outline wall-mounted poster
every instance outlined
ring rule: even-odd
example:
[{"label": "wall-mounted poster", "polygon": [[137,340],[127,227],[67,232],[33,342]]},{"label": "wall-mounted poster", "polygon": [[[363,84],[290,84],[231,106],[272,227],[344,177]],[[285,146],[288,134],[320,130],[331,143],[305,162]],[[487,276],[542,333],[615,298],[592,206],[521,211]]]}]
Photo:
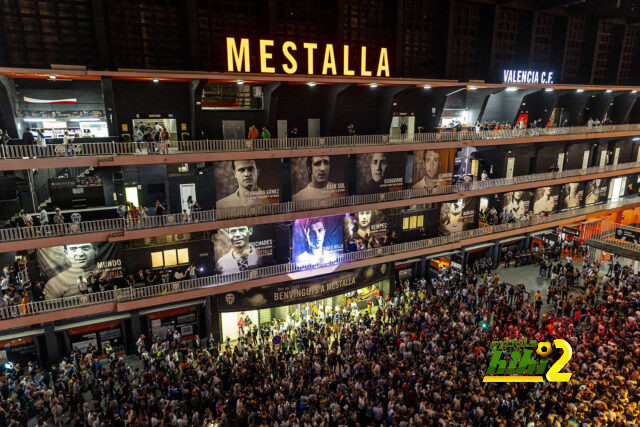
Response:
[{"label": "wall-mounted poster", "polygon": [[293,256],[294,262],[304,264],[314,264],[329,263],[335,261],[338,255],[343,252],[343,215],[338,215],[334,216],[299,219],[294,222],[293,233]]},{"label": "wall-mounted poster", "polygon": [[478,204],[478,200],[476,197],[472,197],[450,202],[441,203],[440,220],[440,226],[441,234],[445,235],[459,232],[475,228],[475,220],[477,216]]},{"label": "wall-mounted poster", "polygon": [[560,188],[556,186],[544,186],[536,189],[534,197],[533,210],[534,214],[550,213],[554,212],[555,208],[558,203]]},{"label": "wall-mounted poster", "polygon": [[508,214],[512,211],[515,219],[521,219],[530,209],[531,202],[533,195],[532,191],[523,190],[519,190],[503,194],[502,203],[502,210]]},{"label": "wall-mounted poster", "polygon": [[599,178],[587,182],[585,189],[584,204],[589,205],[601,203],[607,200],[608,193],[609,189],[609,179],[607,178],[603,179]]},{"label": "wall-mounted poster", "polygon": [[[381,246],[387,233],[388,227],[387,216],[385,210],[374,210],[372,211],[362,211],[344,216],[344,238],[346,246],[345,249],[351,251],[373,247]],[[367,247],[358,247],[368,241]]]},{"label": "wall-mounted poster", "polygon": [[440,186],[449,185],[452,183],[453,169],[456,149],[441,149],[439,150],[424,150],[414,151],[413,158],[413,183],[412,188],[427,189],[432,190]]},{"label": "wall-mounted poster", "polygon": [[292,201],[301,201],[321,199],[332,197],[343,197],[347,195],[346,189],[348,160],[346,155],[339,156],[320,156],[293,158],[291,160],[291,175],[292,197]]},{"label": "wall-mounted poster", "polygon": [[389,152],[387,153],[366,153],[357,155],[356,186],[356,190],[357,194],[368,194],[403,190],[403,184],[406,154],[405,152]]},{"label": "wall-mounted poster", "polygon": [[281,174],[282,165],[280,159],[259,159],[257,160],[246,160],[224,161],[214,163],[214,173],[217,199],[216,204],[217,209],[253,206],[280,202]]},{"label": "wall-mounted poster", "polygon": [[97,243],[74,244],[37,249],[37,256],[40,270],[46,281],[44,291],[46,298],[57,298],[76,295],[80,294],[76,283],[80,275],[86,278],[91,275],[108,280],[122,278],[123,274],[121,244],[101,242]]},{"label": "wall-mounted poster", "polygon": [[264,224],[266,225],[244,226],[231,227],[219,230],[214,245],[214,251],[216,262],[216,271],[221,274],[235,273],[258,267],[273,264],[273,224]]},{"label": "wall-mounted poster", "polygon": [[560,204],[560,209],[568,209],[575,208],[581,206],[583,197],[584,189],[584,184],[581,182],[574,183],[568,183],[563,185],[560,194],[559,202]]}]

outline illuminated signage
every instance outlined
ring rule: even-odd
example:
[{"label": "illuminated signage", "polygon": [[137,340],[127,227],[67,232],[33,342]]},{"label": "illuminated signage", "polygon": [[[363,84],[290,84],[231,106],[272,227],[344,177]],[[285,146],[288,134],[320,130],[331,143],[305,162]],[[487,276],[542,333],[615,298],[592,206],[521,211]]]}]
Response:
[{"label": "illuminated signage", "polygon": [[522,70],[508,70],[504,69],[503,72],[503,83],[517,83],[540,84],[553,84],[553,72],[544,71]]},{"label": "illuminated signage", "polygon": [[[390,77],[389,58],[387,48],[381,48],[375,52],[367,51],[367,46],[353,47],[349,45],[335,46],[330,43],[323,44],[306,42],[298,43],[291,41],[286,41],[276,47],[276,41],[262,39],[258,41],[258,46],[252,46],[248,38],[237,39],[232,37],[226,37],[227,57],[227,71],[232,72],[251,72],[270,73],[283,72],[287,74],[331,75],[371,77]],[[251,70],[251,55],[256,53],[257,47],[259,70]],[[368,69],[367,55],[377,56],[377,67]],[[359,52],[359,62],[353,57]]]}]

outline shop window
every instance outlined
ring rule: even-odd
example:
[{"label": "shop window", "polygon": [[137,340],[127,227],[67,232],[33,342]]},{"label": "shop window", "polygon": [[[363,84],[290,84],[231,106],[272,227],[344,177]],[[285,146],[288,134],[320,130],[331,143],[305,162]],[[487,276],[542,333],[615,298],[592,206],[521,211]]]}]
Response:
[{"label": "shop window", "polygon": [[158,268],[169,267],[189,263],[189,255],[188,248],[181,248],[179,249],[173,249],[155,252],[151,252],[151,256],[152,268]]},{"label": "shop window", "polygon": [[423,226],[424,220],[424,215],[415,215],[417,216],[412,216],[403,218],[403,224],[402,229],[405,230],[409,230],[418,228]]}]

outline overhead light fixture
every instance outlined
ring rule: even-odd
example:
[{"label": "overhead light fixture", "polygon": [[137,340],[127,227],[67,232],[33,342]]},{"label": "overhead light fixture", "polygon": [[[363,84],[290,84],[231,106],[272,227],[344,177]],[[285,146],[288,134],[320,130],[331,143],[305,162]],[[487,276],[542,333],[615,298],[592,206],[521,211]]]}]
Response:
[{"label": "overhead light fixture", "polygon": [[49,79],[51,80],[55,80],[56,78],[56,76],[54,75],[49,75]]},{"label": "overhead light fixture", "polygon": [[92,122],[101,121],[101,119],[99,118],[81,118],[77,119],[70,119],[67,121],[78,122]]},{"label": "overhead light fixture", "polygon": [[159,79],[158,78],[154,78],[153,81],[154,83],[158,83],[159,81]]},{"label": "overhead light fixture", "polygon": [[475,90],[478,88],[475,86],[468,86],[468,90]]},{"label": "overhead light fixture", "polygon": [[576,92],[580,93],[584,92],[584,89],[577,89]]},{"label": "overhead light fixture", "polygon": [[637,90],[632,90],[631,93],[633,94],[637,93]]},{"label": "overhead light fixture", "polygon": [[640,140],[640,137],[636,137],[632,138],[633,141],[637,141]]},{"label": "overhead light fixture", "polygon": [[244,83],[244,81],[242,80],[238,80],[236,83],[239,85],[243,85]]},{"label": "overhead light fixture", "polygon": [[552,88],[545,88],[545,92],[552,92],[555,90]]},{"label": "overhead light fixture", "polygon": [[308,86],[312,87],[317,85],[316,84],[315,82],[308,82],[307,85]]},{"label": "overhead light fixture", "polygon": [[425,89],[430,89],[431,87],[431,85],[427,85],[429,84],[425,85],[422,87]]},{"label": "overhead light fixture", "polygon": [[372,88],[377,88],[378,86],[378,84],[376,83],[371,83],[370,86]]},{"label": "overhead light fixture", "polygon": [[606,93],[611,93],[614,91],[612,89],[608,89],[607,91],[606,89]]},{"label": "overhead light fixture", "polygon": [[507,86],[506,91],[513,92],[511,91],[516,91],[519,89],[516,87],[508,87]]}]

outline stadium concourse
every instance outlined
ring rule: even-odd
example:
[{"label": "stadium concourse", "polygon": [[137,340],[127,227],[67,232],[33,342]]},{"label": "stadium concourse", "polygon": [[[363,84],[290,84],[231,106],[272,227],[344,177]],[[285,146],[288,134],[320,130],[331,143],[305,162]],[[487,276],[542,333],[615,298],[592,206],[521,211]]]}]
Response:
[{"label": "stadium concourse", "polygon": [[[405,426],[444,425],[632,425],[640,416],[637,385],[640,350],[637,324],[640,278],[628,267],[612,262],[610,268],[587,262],[570,262],[564,252],[557,257],[542,256],[541,263],[466,274],[444,269],[431,280],[418,279],[398,284],[386,299],[380,296],[377,309],[341,310],[328,317],[308,312],[299,318],[258,326],[242,323],[239,340],[218,342],[211,336],[188,343],[181,340],[179,332],[169,330],[165,340],[154,338],[149,347],[139,338],[136,356],[119,357],[107,348],[107,358],[98,358],[95,349],[75,352],[54,366],[16,365],[0,381],[0,425],[144,426],[230,426],[235,425],[290,426],[392,425]],[[492,341],[523,337],[544,341],[563,338],[573,346],[573,357],[565,370],[573,374],[569,383],[483,383]],[[503,281],[527,277],[526,285],[513,287]]]}]

